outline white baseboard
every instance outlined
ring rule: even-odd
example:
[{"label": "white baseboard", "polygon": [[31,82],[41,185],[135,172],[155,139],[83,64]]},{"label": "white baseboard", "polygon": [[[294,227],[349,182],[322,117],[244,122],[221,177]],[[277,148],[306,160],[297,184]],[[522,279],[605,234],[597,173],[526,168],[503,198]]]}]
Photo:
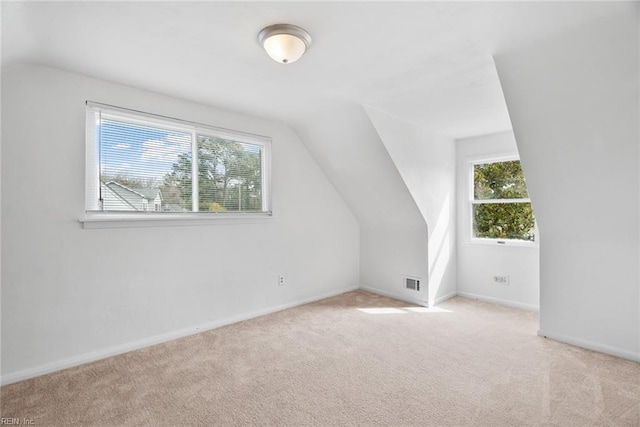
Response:
[{"label": "white baseboard", "polygon": [[640,355],[633,352],[617,348],[580,339],[552,333],[549,333],[542,330],[538,330],[537,334],[542,337],[550,339],[583,348],[618,357],[636,362],[640,362]]},{"label": "white baseboard", "polygon": [[406,302],[426,307],[428,307],[428,302],[412,298],[405,295],[398,294],[391,292],[382,290],[375,288],[366,287],[361,285],[358,289],[365,291],[384,296]]},{"label": "white baseboard", "polygon": [[458,295],[457,292],[453,292],[440,297],[439,297],[434,300],[434,305],[437,305],[445,301]]},{"label": "white baseboard", "polygon": [[539,307],[534,305],[522,303],[491,297],[464,292],[457,291],[457,295],[459,296],[471,299],[476,299],[482,301],[501,305],[516,308],[532,311],[539,312]]},{"label": "white baseboard", "polygon": [[120,345],[52,362],[47,364],[0,376],[0,385],[5,385],[92,362],[113,356],[195,334],[216,328],[291,308],[357,290],[359,286],[355,286],[321,294],[313,297],[295,301],[284,304],[226,318],[188,328],[134,341]]}]

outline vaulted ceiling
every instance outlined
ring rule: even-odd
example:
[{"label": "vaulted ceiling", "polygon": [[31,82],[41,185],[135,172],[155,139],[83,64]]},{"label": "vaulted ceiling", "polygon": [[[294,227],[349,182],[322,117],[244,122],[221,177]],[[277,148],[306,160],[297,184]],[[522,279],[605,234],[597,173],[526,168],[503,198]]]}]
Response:
[{"label": "vaulted ceiling", "polygon": [[[605,2],[582,3],[562,2],[242,2],[5,2],[1,5],[2,21],[2,69],[22,63],[38,63],[214,106],[285,122],[311,119],[303,116],[314,104],[337,100],[372,106],[447,136],[456,138],[502,131],[510,128],[509,118],[491,55],[502,49],[510,49],[608,14]],[[257,34],[265,26],[282,22],[302,26],[312,34],[313,44],[307,54],[295,64],[283,65],[271,61],[257,42]]]}]

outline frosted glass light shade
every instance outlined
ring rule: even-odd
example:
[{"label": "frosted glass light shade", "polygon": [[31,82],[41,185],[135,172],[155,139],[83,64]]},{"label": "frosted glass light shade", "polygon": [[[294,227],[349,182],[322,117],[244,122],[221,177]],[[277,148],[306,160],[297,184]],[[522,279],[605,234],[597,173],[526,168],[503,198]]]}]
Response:
[{"label": "frosted glass light shade", "polygon": [[299,59],[306,52],[306,46],[302,40],[294,36],[285,34],[277,34],[266,39],[263,45],[268,55],[277,62],[286,63],[292,63]]},{"label": "frosted glass light shade", "polygon": [[291,63],[297,61],[306,51],[311,43],[311,37],[306,31],[299,27],[287,24],[277,24],[265,28],[258,34],[258,40],[263,46],[269,56],[277,62],[285,64]]}]

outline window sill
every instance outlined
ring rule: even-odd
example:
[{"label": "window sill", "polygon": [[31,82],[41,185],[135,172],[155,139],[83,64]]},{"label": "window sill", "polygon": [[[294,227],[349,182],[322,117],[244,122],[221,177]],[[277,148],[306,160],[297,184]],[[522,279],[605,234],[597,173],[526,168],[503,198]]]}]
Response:
[{"label": "window sill", "polygon": [[260,223],[272,218],[272,212],[230,213],[193,212],[189,213],[180,213],[176,214],[170,213],[136,213],[132,214],[120,213],[87,212],[84,216],[78,220],[84,229],[125,228],[150,227],[185,226],[235,224]]},{"label": "window sill", "polygon": [[468,243],[472,245],[488,245],[492,246],[515,247],[522,247],[535,248],[539,247],[539,243],[521,240],[499,239],[491,239],[475,238],[471,238]]}]

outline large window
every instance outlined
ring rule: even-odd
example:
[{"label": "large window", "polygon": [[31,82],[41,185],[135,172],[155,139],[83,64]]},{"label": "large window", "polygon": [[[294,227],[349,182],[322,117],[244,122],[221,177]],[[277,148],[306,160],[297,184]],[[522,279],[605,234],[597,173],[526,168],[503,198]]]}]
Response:
[{"label": "large window", "polygon": [[535,220],[521,165],[519,160],[480,163],[472,165],[472,175],[473,181],[471,202],[472,230],[472,238],[481,239],[488,239],[526,241],[531,242],[535,241]]},{"label": "large window", "polygon": [[140,212],[156,215],[197,212],[215,214],[269,213],[269,158],[270,140],[264,137],[209,127],[193,123],[87,102],[87,211],[124,214]]}]

